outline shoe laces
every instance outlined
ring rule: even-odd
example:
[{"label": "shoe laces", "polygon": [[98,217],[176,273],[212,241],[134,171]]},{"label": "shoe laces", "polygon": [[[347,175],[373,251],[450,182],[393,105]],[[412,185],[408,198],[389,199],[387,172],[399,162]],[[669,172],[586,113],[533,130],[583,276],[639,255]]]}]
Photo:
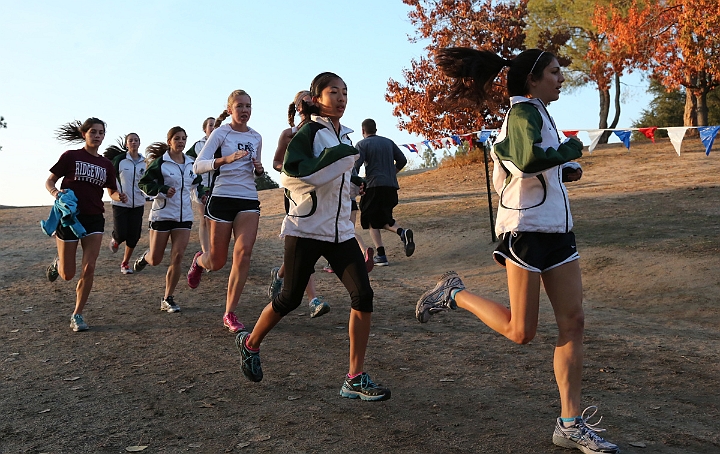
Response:
[{"label": "shoe laces", "polygon": [[[594,442],[599,443],[603,443],[606,441],[600,437],[597,433],[606,431],[606,429],[597,427],[597,425],[602,421],[602,415],[595,424],[587,422],[596,414],[598,410],[597,406],[588,406],[582,413],[580,419],[576,424],[580,431],[584,434],[590,437]],[[586,417],[585,413],[592,409],[592,413]]]}]

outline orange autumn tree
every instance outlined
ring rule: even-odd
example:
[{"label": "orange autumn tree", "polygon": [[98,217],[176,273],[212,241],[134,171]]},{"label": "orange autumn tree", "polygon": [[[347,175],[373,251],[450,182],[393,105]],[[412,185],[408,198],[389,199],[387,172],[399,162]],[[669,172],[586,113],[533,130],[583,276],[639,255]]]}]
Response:
[{"label": "orange autumn tree", "polygon": [[717,0],[668,0],[660,1],[634,2],[624,14],[612,7],[598,7],[594,19],[599,29],[607,32],[609,46],[617,57],[648,71],[669,91],[685,88],[687,96],[684,117],[684,126],[706,126],[708,110],[706,100],[708,93],[720,85],[720,19]]},{"label": "orange autumn tree", "polygon": [[[430,138],[466,133],[482,129],[499,127],[507,108],[505,89],[499,87],[493,99],[487,105],[479,106],[463,101],[452,101],[448,100],[449,82],[435,65],[434,54],[436,50],[454,46],[470,47],[491,50],[508,59],[524,49],[526,1],[430,0],[403,0],[404,3],[414,8],[408,15],[417,32],[415,36],[408,38],[414,42],[429,42],[424,49],[426,54],[418,60],[411,60],[409,68],[403,70],[404,83],[390,79],[385,99],[394,105],[393,114],[399,118],[398,127],[403,130]],[[498,83],[504,86],[504,78],[499,78]]]}]

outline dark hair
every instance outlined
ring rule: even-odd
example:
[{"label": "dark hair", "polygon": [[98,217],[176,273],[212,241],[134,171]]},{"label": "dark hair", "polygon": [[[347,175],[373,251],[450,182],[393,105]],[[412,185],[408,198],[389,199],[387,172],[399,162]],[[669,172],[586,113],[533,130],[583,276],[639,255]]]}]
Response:
[{"label": "dark hair", "polygon": [[154,142],[149,145],[146,149],[146,162],[148,165],[155,160],[160,157],[166,152],[170,149],[169,143],[173,136],[179,132],[183,132],[187,134],[183,127],[175,126],[168,131],[167,136],[167,142]]},{"label": "dark hair", "polygon": [[510,66],[507,76],[507,91],[510,96],[524,96],[528,94],[527,79],[528,74],[535,79],[542,78],[543,71],[556,57],[552,53],[535,49],[525,50],[511,60],[505,59],[490,51],[456,47],[442,49],[436,54],[435,63],[446,76],[452,78],[450,98],[466,98],[480,104],[489,98],[494,79],[505,66]]},{"label": "dark hair", "polygon": [[127,139],[128,135],[118,137],[115,144],[108,146],[103,154],[105,158],[112,160],[119,155],[124,154],[128,152],[127,143]]},{"label": "dark hair", "polygon": [[138,141],[140,139],[138,134],[133,132],[126,134],[123,139],[123,149],[124,147],[127,151],[127,142],[128,138],[130,135],[134,135],[138,137]]},{"label": "dark hair", "polygon": [[183,128],[179,126],[175,126],[170,129],[167,134],[167,139],[168,145],[171,140],[176,133],[183,131],[187,136],[187,132]]},{"label": "dark hair", "polygon": [[[324,89],[329,86],[332,80],[337,79],[343,80],[342,78],[336,74],[331,72],[324,72],[317,75],[313,80],[311,84],[310,91],[310,95],[314,98],[319,97]],[[311,105],[313,106],[308,106],[307,114],[320,114],[320,107],[316,105]]]},{"label": "dark hair", "polygon": [[94,124],[102,124],[104,129],[106,129],[106,123],[96,117],[87,118],[82,124],[79,120],[72,121],[60,126],[55,132],[55,136],[59,141],[69,143],[76,143],[85,141],[83,134],[88,132]]},{"label": "dark hair", "polygon": [[362,122],[361,126],[363,131],[369,134],[375,134],[377,131],[376,122],[372,119],[367,119]]}]

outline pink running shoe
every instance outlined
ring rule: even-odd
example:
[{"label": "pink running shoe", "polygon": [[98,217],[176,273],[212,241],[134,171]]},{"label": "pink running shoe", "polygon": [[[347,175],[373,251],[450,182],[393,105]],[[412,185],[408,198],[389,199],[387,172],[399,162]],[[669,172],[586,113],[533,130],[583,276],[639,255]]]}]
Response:
[{"label": "pink running shoe", "polygon": [[368,247],[365,252],[364,257],[367,273],[371,272],[374,267],[374,251],[372,247]]},{"label": "pink running shoe", "polygon": [[195,254],[193,259],[189,270],[187,274],[187,278],[188,284],[190,288],[194,289],[198,287],[203,273],[203,268],[197,263],[198,259],[204,252],[200,251]]},{"label": "pink running shoe", "polygon": [[228,312],[223,317],[223,322],[224,326],[228,328],[231,332],[235,333],[245,329],[245,327],[238,319],[234,312]]}]

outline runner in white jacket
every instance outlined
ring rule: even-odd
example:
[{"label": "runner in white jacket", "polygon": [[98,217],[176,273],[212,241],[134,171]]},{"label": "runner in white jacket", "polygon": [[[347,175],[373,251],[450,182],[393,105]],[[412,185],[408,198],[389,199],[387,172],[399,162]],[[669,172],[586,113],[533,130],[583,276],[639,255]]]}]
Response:
[{"label": "runner in white jacket", "polygon": [[349,324],[350,351],[349,368],[340,392],[343,397],[375,401],[390,399],[390,390],[374,383],[364,369],[364,360],[370,332],[373,307],[373,294],[363,256],[354,234],[354,227],[350,220],[351,198],[362,181],[357,177],[351,182],[353,165],[358,154],[347,135],[353,131],[339,123],[347,104],[347,87],[340,77],[332,73],[322,73],[314,79],[310,90],[314,106],[320,115],[312,115],[312,122],[303,126],[292,139],[285,155],[282,171],[281,182],[288,191],[289,211],[282,224],[282,234],[285,239],[284,263],[286,272],[285,287],[263,310],[252,332],[240,332],[236,338],[236,344],[242,357],[242,371],[247,379],[258,382],[264,378],[258,350],[264,338],[282,318],[301,304],[304,290],[317,261],[322,255],[327,259],[352,297]]},{"label": "runner in white jacket", "polygon": [[181,262],[190,237],[193,218],[191,199],[204,200],[204,187],[200,184],[201,178],[194,173],[192,167],[193,159],[183,153],[187,139],[187,134],[183,128],[177,126],[170,129],[167,135],[168,140],[166,144],[157,142],[148,147],[148,160],[152,160],[140,182],[140,187],[144,193],[154,199],[149,217],[149,238],[150,248],[134,264],[134,271],[139,272],[149,264],[154,266],[159,265],[162,261],[168,240],[172,243],[171,262],[166,275],[164,296],[159,309],[172,313],[180,311],[180,307],[174,300],[174,292],[181,273]]},{"label": "runner in white jacket", "polygon": [[587,421],[597,410],[593,405],[581,412],[581,388],[584,322],[582,280],[566,189],[562,181],[562,165],[582,155],[582,143],[574,137],[561,143],[557,129],[545,106],[558,99],[564,78],[558,60],[551,53],[535,49],[526,50],[510,61],[491,52],[464,48],[450,48],[439,51],[436,63],[446,75],[454,79],[452,95],[480,103],[491,97],[487,90],[502,69],[508,65],[507,84],[511,105],[493,149],[495,187],[500,197],[496,230],[502,239],[493,256],[506,269],[511,307],[470,292],[455,272],[446,272],[435,287],[421,296],[416,306],[416,316],[420,322],[427,322],[434,313],[460,307],[471,312],[489,327],[518,344],[528,344],[535,336],[538,323],[541,283],[545,289],[555,314],[558,331],[553,363],[561,404],[552,440],[557,445],[581,450],[585,453],[618,453],[618,447],[600,437],[596,425]]},{"label": "runner in white jacket", "polygon": [[139,182],[146,170],[145,157],[139,153],[140,139],[136,133],[129,133],[122,139],[121,146],[111,145],[103,155],[111,160],[116,172],[118,190],[127,196],[127,201],[112,201],[113,219],[113,229],[109,245],[111,251],[115,253],[119,250],[119,245],[125,242],[125,248],[120,268],[121,274],[133,274],[129,262],[141,235],[146,197],[139,187]]}]

